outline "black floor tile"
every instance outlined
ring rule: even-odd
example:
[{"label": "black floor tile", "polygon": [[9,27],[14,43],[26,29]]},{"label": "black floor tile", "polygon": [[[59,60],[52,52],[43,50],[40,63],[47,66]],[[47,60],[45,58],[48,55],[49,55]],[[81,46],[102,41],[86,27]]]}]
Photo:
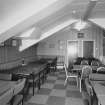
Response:
[{"label": "black floor tile", "polygon": [[75,90],[76,91],[71,90],[67,90],[69,91],[66,91],[66,95],[67,97],[78,98],[82,98],[82,96],[80,92]]}]

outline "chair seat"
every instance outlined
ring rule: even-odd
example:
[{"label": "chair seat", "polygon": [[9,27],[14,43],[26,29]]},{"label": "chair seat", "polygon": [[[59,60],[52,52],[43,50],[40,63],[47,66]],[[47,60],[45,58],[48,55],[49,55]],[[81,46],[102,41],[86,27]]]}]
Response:
[{"label": "chair seat", "polygon": [[64,62],[58,62],[57,65],[57,69],[63,69],[64,67]]},{"label": "chair seat", "polygon": [[75,75],[68,75],[70,76],[66,76],[69,77],[79,77]]},{"label": "chair seat", "polygon": [[68,72],[68,77],[78,77],[78,75],[71,73]]}]

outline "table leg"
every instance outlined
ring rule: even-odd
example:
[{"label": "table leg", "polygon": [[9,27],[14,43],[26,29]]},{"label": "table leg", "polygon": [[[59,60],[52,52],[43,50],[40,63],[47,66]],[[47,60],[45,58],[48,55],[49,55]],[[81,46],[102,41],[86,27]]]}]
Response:
[{"label": "table leg", "polygon": [[32,75],[33,81],[33,97],[34,95],[34,91],[35,85],[34,82],[35,84],[34,79],[34,75]]},{"label": "table leg", "polygon": [[39,72],[39,77],[38,88],[40,91],[40,81],[41,77],[40,79],[40,74]]}]

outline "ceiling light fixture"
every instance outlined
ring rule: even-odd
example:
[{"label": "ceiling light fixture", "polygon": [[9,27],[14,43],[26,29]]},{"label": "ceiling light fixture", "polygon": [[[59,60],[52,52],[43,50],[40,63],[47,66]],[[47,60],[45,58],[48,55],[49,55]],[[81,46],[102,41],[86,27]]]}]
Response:
[{"label": "ceiling light fixture", "polygon": [[77,21],[79,22],[74,23],[73,28],[74,29],[78,30],[79,31],[88,27],[89,27],[89,23],[85,21],[81,20]]}]

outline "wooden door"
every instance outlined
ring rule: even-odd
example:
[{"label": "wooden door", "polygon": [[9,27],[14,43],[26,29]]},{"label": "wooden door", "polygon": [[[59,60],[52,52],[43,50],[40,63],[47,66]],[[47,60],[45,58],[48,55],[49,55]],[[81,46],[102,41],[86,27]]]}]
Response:
[{"label": "wooden door", "polygon": [[83,41],[83,57],[90,58],[90,57],[94,57],[94,41]]}]

